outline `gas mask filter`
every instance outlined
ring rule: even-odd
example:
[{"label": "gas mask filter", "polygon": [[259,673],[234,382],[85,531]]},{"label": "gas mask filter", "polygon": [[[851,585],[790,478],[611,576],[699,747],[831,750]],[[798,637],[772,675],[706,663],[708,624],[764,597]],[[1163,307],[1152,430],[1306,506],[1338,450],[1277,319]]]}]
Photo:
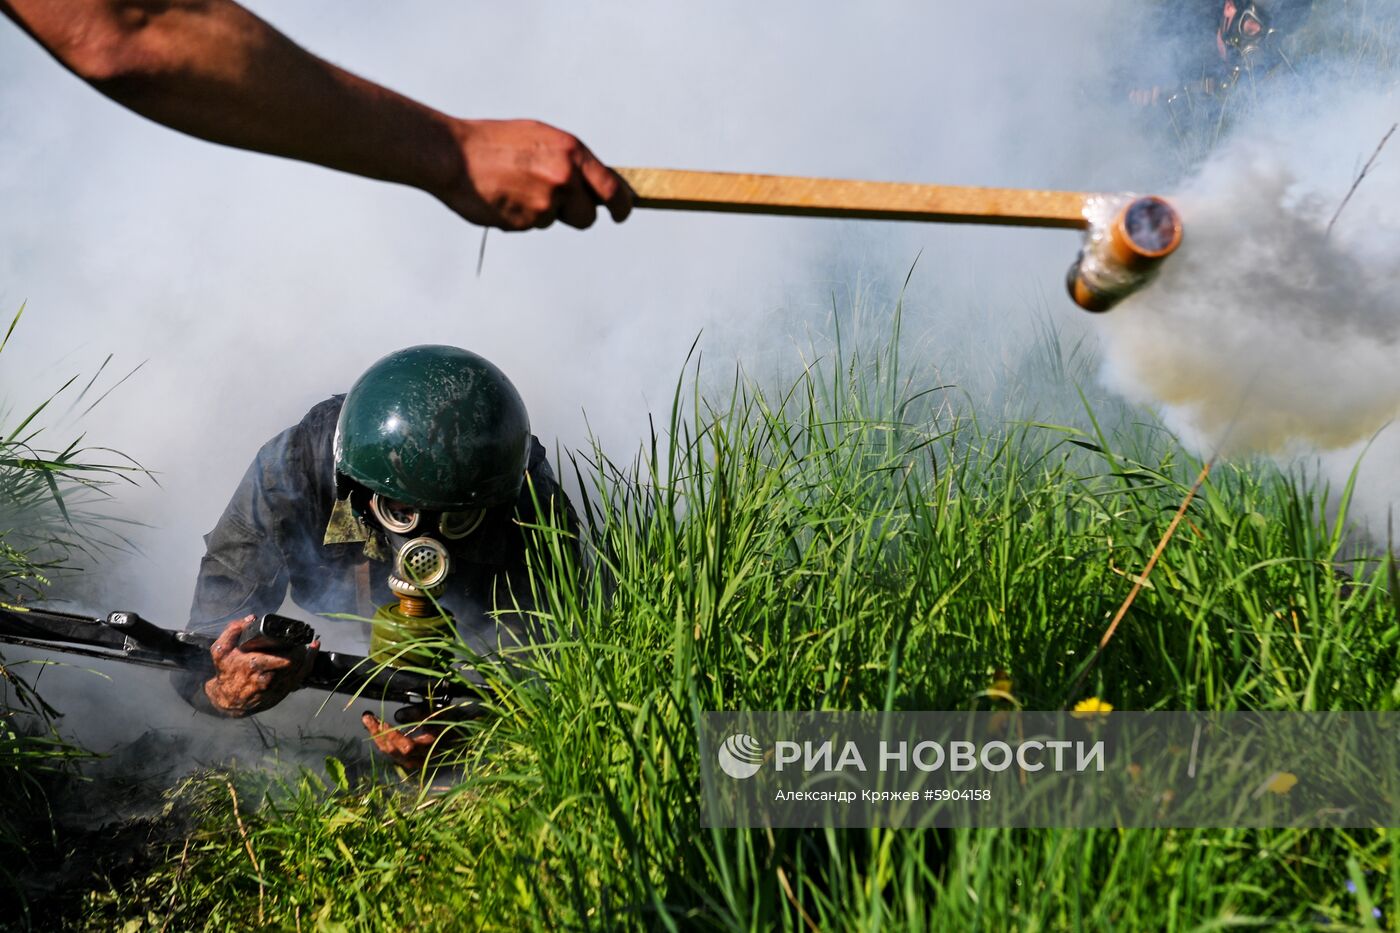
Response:
[{"label": "gas mask filter", "polygon": [[[451,564],[447,544],[430,534],[411,535],[427,522],[430,514],[375,497],[371,501],[371,510],[383,527],[394,552],[388,585],[397,603],[378,607],[372,628],[370,657],[378,662],[394,666],[432,666],[435,662],[435,652],[421,647],[423,640],[435,641],[444,637],[451,624],[451,614],[436,601],[443,592]],[[482,518],[478,515],[455,525],[448,523],[448,528],[475,530]],[[437,523],[439,534],[444,523],[441,515]]]},{"label": "gas mask filter", "polygon": [[450,568],[450,560],[446,547],[440,542],[430,537],[422,536],[405,541],[396,551],[393,569],[389,582],[390,588],[397,595],[421,596],[426,595],[436,595],[441,592]]}]

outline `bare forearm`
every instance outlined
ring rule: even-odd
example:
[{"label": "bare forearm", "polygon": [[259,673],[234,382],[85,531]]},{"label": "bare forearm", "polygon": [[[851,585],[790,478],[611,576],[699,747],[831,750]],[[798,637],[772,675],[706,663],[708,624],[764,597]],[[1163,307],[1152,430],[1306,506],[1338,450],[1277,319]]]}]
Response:
[{"label": "bare forearm", "polygon": [[460,144],[453,134],[457,121],[392,91],[359,78],[306,52],[260,19],[230,0],[0,0],[0,6],[63,64],[110,98],[166,126],[210,141],[302,160],[365,176],[407,184],[435,193],[443,192],[463,170]]},{"label": "bare forearm", "polygon": [[580,229],[592,224],[600,204],[619,222],[632,210],[631,189],[571,134],[532,120],[496,121],[455,119],[316,58],[231,0],[0,0],[0,9],[72,71],[116,101],[164,125],[210,141],[301,160],[373,178],[402,183],[427,191],[469,222],[515,230],[547,226],[557,220]]}]

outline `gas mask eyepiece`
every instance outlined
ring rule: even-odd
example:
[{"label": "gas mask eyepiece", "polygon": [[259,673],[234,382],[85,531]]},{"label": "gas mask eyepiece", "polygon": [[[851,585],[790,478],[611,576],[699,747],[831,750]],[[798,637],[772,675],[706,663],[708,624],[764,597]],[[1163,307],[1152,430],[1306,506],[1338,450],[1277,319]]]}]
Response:
[{"label": "gas mask eyepiece", "polygon": [[[370,497],[369,505],[371,512],[384,529],[395,534],[405,535],[419,529],[420,525],[431,524],[431,513],[400,502],[392,501],[375,494]],[[438,519],[436,525],[438,533],[450,540],[459,540],[466,537],[478,529],[484,520],[486,513],[485,509],[436,512]]]},{"label": "gas mask eyepiece", "polygon": [[442,536],[451,540],[459,540],[468,536],[478,529],[484,520],[486,513],[485,509],[472,510],[441,513],[438,524],[438,530]]},{"label": "gas mask eyepiece", "polygon": [[409,534],[418,527],[421,517],[419,510],[411,506],[383,498],[375,493],[370,499],[369,507],[375,517],[386,530],[399,534]]}]

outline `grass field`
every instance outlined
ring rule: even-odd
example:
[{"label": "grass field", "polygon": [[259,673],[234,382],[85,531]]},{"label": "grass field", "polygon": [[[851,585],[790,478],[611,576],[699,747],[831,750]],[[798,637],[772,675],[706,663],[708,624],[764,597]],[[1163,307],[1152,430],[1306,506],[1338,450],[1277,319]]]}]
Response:
[{"label": "grass field", "polygon": [[[834,344],[795,378],[678,390],[672,413],[635,455],[619,463],[596,451],[577,460],[595,572],[576,582],[559,530],[539,529],[541,547],[558,558],[535,577],[535,603],[561,635],[524,673],[503,674],[498,714],[464,728],[463,776],[447,794],[351,783],[336,762],[295,784],[274,784],[252,772],[198,777],[176,795],[198,828],[164,849],[148,871],[86,894],[71,916],[76,927],[98,930],[287,929],[1022,929],[1387,928],[1400,907],[1400,864],[1391,859],[1392,834],[1378,831],[714,831],[702,829],[696,722],[706,709],[970,709],[1001,669],[1026,708],[1055,709],[1094,694],[1121,709],[1394,709],[1400,696],[1399,631],[1386,561],[1351,561],[1339,577],[1347,494],[1264,463],[1219,464],[1107,652],[1076,695],[1070,687],[1201,465],[1144,414],[1078,400],[1095,364],[1049,336],[994,413],[899,358],[898,339],[860,349]],[[1027,419],[1075,410],[1058,425]]]}]

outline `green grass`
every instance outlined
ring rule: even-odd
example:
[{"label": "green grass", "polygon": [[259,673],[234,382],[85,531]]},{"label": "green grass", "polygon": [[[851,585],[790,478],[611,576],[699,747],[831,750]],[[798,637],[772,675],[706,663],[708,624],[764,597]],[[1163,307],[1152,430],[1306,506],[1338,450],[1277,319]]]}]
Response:
[{"label": "green grass", "polygon": [[[308,776],[299,786],[261,787],[246,773],[237,817],[224,776],[207,777],[181,794],[202,812],[202,828],[147,875],[87,894],[75,925],[97,929],[231,929],[250,919],[285,929],[986,929],[991,930],[1305,928],[1327,919],[1338,929],[1372,925],[1371,904],[1396,917],[1400,890],[1389,833],[1328,831],[739,831],[702,829],[696,723],[703,709],[971,709],[1001,668],[1027,708],[1059,708],[1092,693],[1123,709],[1393,709],[1400,697],[1399,633],[1386,560],[1349,561],[1352,584],[1337,576],[1348,490],[1327,490],[1263,463],[1219,464],[1116,638],[1078,696],[1069,691],[1200,465],[1158,427],[1102,406],[1058,427],[981,412],[898,358],[898,338],[879,348],[834,347],[794,379],[760,385],[740,374],[717,391],[678,390],[670,419],[625,463],[593,451],[577,460],[595,572],[578,581],[560,530],[542,527],[533,601],[559,639],[529,662],[530,675],[502,673],[498,715],[463,728],[465,775],[448,795],[391,792]],[[1019,412],[1052,394],[1073,399],[1094,362],[1052,343],[1024,381]]]},{"label": "green grass", "polygon": [[[110,486],[146,472],[128,458],[109,449],[84,446],[82,437],[55,450],[44,445],[53,417],[63,420],[55,405],[67,402],[67,414],[85,414],[105,398],[110,389],[91,399],[109,359],[84,386],[74,376],[22,416],[13,416],[8,408],[0,405],[0,605],[11,610],[42,599],[54,577],[77,571],[79,561],[127,545],[121,523],[102,512],[111,495]],[[53,709],[32,686],[34,665],[8,664],[0,654],[0,800],[0,889],[20,904],[19,915],[2,921],[28,922],[17,880],[28,864],[31,852],[54,844],[47,816],[47,787],[74,760],[85,754],[60,738],[52,724]],[[24,313],[21,307],[0,339],[0,352],[4,351]]]},{"label": "green grass", "polygon": [[[110,355],[84,385],[75,374],[25,414],[15,415],[8,405],[0,404],[0,605],[12,608],[26,600],[42,599],[54,576],[76,571],[81,560],[131,545],[122,532],[127,523],[103,512],[113,498],[112,485],[132,482],[151,475],[133,460],[109,448],[84,445],[84,434],[59,448],[45,447],[46,433],[54,430],[50,421],[78,420],[102,402],[129,374],[96,395],[100,380],[112,359]],[[5,350],[25,311],[21,306],[0,341],[0,354]]]}]

